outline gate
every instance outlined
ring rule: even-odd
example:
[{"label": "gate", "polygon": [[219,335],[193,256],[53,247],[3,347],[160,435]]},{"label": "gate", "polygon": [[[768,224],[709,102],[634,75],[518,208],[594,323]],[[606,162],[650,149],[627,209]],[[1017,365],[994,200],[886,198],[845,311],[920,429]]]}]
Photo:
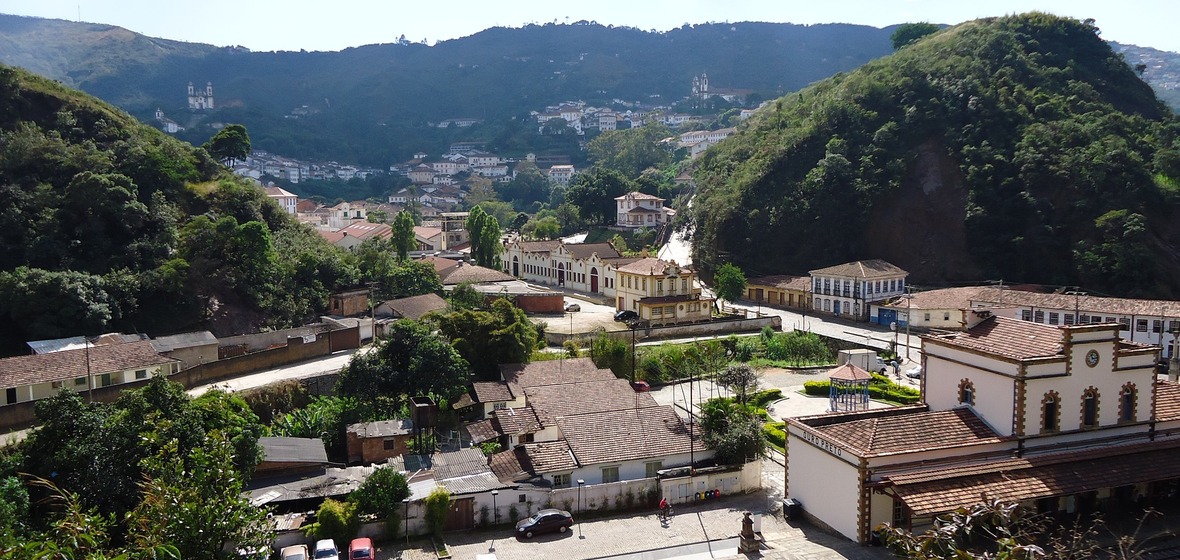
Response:
[{"label": "gate", "polygon": [[474,528],[474,498],[470,498],[455,499],[450,502],[445,526],[445,530],[449,531],[456,530],[469,530]]}]

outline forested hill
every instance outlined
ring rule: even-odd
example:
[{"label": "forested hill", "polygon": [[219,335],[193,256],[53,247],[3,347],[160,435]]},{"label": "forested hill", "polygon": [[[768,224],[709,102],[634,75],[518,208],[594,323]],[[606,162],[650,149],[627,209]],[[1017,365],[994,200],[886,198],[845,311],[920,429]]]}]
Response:
[{"label": "forested hill", "polygon": [[0,66],[0,355],[18,351],[24,341],[116,331],[162,334],[203,327],[224,335],[263,325],[281,325],[300,321],[323,308],[329,290],[356,280],[356,274],[319,236],[288,218],[261,190],[234,177],[204,151],[171,138],[95,98],[18,69]]},{"label": "forested hill", "polygon": [[731,259],[752,274],[798,272],[856,259],[884,258],[911,272],[912,282],[933,284],[990,279],[1082,286],[1091,291],[1130,296],[1180,297],[1180,142],[1180,123],[1088,23],[1035,13],[969,22],[933,34],[893,54],[779,99],[755,117],[740,133],[707,152],[695,172],[700,191],[695,203],[695,260],[707,269]]},{"label": "forested hill", "polygon": [[[183,126],[189,125],[186,85],[213,82],[218,120],[245,123],[257,147],[290,156],[384,165],[405,159],[424,146],[406,140],[423,134],[426,123],[461,117],[505,121],[565,100],[581,99],[603,106],[615,99],[668,105],[690,95],[692,77],[707,72],[712,88],[746,89],[766,100],[890,53],[890,29],[840,24],[810,26],[770,23],[701,24],[659,33],[590,23],[531,25],[520,28],[492,28],[468,37],[428,45],[402,41],[329,52],[253,52],[240,48],[190,44],[150,38],[113,26],[0,15],[0,62],[23,67],[86,91],[149,121],[157,106]],[[493,144],[512,131],[468,130]],[[294,109],[306,107],[299,118],[289,118]]]}]

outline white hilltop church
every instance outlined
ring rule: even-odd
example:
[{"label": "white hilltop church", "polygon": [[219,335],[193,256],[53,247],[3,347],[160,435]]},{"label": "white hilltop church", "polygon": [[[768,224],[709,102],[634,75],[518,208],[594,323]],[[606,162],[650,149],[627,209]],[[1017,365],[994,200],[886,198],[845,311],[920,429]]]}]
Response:
[{"label": "white hilltop church", "polygon": [[204,90],[199,90],[195,88],[192,82],[188,83],[188,108],[191,110],[214,110],[214,100],[213,87],[211,82],[207,82]]}]

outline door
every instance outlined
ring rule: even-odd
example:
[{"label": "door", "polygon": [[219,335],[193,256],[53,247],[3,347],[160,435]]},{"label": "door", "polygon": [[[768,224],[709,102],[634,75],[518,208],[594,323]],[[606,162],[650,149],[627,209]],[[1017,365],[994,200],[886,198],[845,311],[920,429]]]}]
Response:
[{"label": "door", "polygon": [[520,278],[519,265],[519,261],[517,256],[514,256],[512,266],[512,276]]},{"label": "door", "polygon": [[474,498],[465,498],[461,499],[451,500],[446,521],[445,530],[449,531],[456,530],[469,530],[474,528]]},{"label": "door", "polygon": [[557,280],[559,286],[564,286],[565,282],[565,272],[563,266],[563,264],[559,264],[557,271]]},{"label": "door", "polygon": [[840,315],[841,306],[841,302],[839,300],[835,300],[834,302],[833,300],[833,311],[835,315]]},{"label": "door", "polygon": [[590,289],[591,293],[598,293],[599,289],[598,285],[599,283],[599,279],[598,272],[596,268],[592,268],[590,275]]}]

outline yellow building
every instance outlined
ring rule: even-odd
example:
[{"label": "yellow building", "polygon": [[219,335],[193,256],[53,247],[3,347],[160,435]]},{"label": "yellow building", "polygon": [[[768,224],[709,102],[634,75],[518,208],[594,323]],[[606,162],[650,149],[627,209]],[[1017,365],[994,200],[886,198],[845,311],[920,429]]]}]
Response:
[{"label": "yellow building", "polygon": [[746,298],[759,304],[781,307],[810,308],[811,304],[810,291],[811,281],[809,276],[777,275],[749,279],[747,283]]},{"label": "yellow building", "polygon": [[694,272],[669,261],[648,257],[619,267],[616,271],[616,309],[636,311],[640,319],[648,321],[653,325],[679,324],[710,319],[713,299],[702,297],[700,288],[696,285]]}]

